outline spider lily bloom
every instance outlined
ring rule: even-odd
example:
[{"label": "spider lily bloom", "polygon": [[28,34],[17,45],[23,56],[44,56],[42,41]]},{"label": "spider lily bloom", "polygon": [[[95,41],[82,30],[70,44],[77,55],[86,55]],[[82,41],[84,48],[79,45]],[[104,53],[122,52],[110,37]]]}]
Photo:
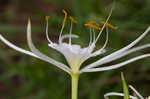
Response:
[{"label": "spider lily bloom", "polygon": [[[67,18],[67,13],[64,9],[63,12],[65,15],[59,37],[59,42],[58,44],[51,41],[48,36],[48,21],[49,17],[47,15],[46,20],[47,20],[46,31],[46,38],[47,38],[49,42],[48,46],[56,50],[64,55],[70,67],[51,58],[45,55],[38,50],[34,45],[31,38],[31,24],[30,20],[28,21],[27,30],[27,40],[29,47],[31,51],[28,51],[16,46],[10,42],[1,35],[0,36],[0,40],[6,44],[7,45],[16,50],[26,54],[40,59],[50,63],[65,71],[70,74],[74,73],[75,74],[79,74],[85,72],[93,72],[104,71],[118,68],[123,66],[127,64],[146,57],[150,56],[150,54],[146,54],[139,56],[136,57],[120,63],[109,66],[103,67],[97,67],[99,66],[113,61],[129,54],[145,48],[150,47],[150,44],[147,44],[139,47],[133,48],[132,47],[138,43],[150,30],[150,27],[147,28],[145,32],[134,41],[125,47],[109,55],[105,56],[97,61],[90,64],[81,69],[80,68],[80,67],[84,61],[85,62],[88,59],[95,56],[100,55],[106,52],[105,48],[107,44],[108,40],[108,29],[107,27],[109,27],[113,29],[115,29],[118,27],[113,26],[107,22],[109,19],[111,15],[111,12],[109,15],[106,21],[102,21],[101,24],[103,24],[103,27],[102,28],[98,27],[98,23],[94,22],[90,22],[87,24],[84,25],[89,26],[94,29],[100,30],[100,31],[96,39],[94,34],[94,38],[92,41],[92,37],[90,37],[91,39],[88,47],[82,48],[80,45],[76,44],[72,44],[71,39],[74,38],[78,38],[78,36],[73,34],[72,33],[72,22],[77,23],[77,22],[74,18],[70,16],[69,18],[71,19],[71,25],[70,29],[69,34],[65,35],[62,35],[63,31]],[[94,51],[95,46],[102,32],[105,27],[106,27],[107,34],[106,40],[104,46],[98,50]],[[65,39],[67,38],[69,39],[69,43],[63,42],[64,38]]]},{"label": "spider lily bloom", "polygon": [[[135,96],[130,95],[130,97],[129,95],[130,99],[150,99],[150,96],[146,98],[145,98],[141,95],[140,94],[133,86],[129,85],[129,88],[137,95]],[[112,96],[122,96],[123,98],[124,94],[125,93],[112,92],[108,92],[110,93],[106,93],[104,96],[105,99],[110,99],[107,97]],[[137,96],[137,97],[136,98],[136,96]]]},{"label": "spider lily bloom", "polygon": [[[145,35],[150,31],[150,27],[147,28],[145,32],[134,41],[125,47],[111,54],[106,56],[101,59],[97,60],[97,61],[90,64],[81,69],[80,68],[83,62],[92,57],[94,57],[102,54],[106,52],[105,48],[108,42],[108,27],[113,29],[117,29],[118,28],[108,23],[108,21],[111,15],[112,11],[112,9],[106,21],[100,23],[104,25],[103,26],[101,29],[99,26],[100,25],[94,22],[92,22],[84,25],[87,26],[88,26],[94,29],[96,29],[100,31],[96,38],[94,32],[91,28],[90,31],[90,41],[88,46],[83,48],[80,45],[76,44],[72,44],[72,38],[78,38],[78,36],[73,34],[72,33],[72,24],[77,22],[73,17],[69,17],[71,21],[71,25],[70,29],[69,34],[65,35],[62,34],[64,29],[67,18],[67,13],[64,9],[63,12],[65,15],[62,25],[61,31],[60,32],[59,39],[58,43],[55,43],[50,40],[48,34],[48,21],[49,17],[46,17],[47,22],[46,29],[46,37],[49,43],[48,42],[48,46],[56,50],[62,54],[63,54],[67,61],[69,65],[70,66],[68,66],[49,57],[40,52],[34,45],[31,38],[31,24],[30,20],[28,21],[27,30],[27,40],[29,47],[31,51],[25,50],[19,47],[18,47],[10,42],[1,35],[0,36],[0,40],[10,47],[18,51],[37,58],[43,60],[56,66],[71,75],[72,79],[72,99],[77,99],[77,91],[79,74],[86,72],[94,72],[110,70],[118,68],[123,66],[127,64],[143,58],[148,57],[150,56],[150,54],[146,54],[139,56],[136,57],[120,63],[109,66],[103,67],[96,67],[104,64],[105,64],[120,58],[129,54],[145,48],[150,47],[150,44],[147,44],[139,47],[133,48],[132,47],[137,44],[140,40],[142,40]],[[103,31],[106,26],[106,40],[102,48],[99,49],[95,51],[94,52],[95,46]],[[69,43],[63,42],[64,39],[69,39]],[[92,34],[93,32],[93,36]]]}]

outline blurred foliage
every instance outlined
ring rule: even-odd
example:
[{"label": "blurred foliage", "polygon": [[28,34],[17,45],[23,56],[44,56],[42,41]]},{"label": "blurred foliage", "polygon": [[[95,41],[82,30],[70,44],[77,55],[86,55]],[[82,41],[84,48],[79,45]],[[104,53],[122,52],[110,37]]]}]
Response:
[{"label": "blurred foliage", "polygon": [[[89,39],[89,30],[83,24],[91,20],[94,20],[98,22],[105,20],[109,12],[113,2],[113,0],[0,0],[0,32],[9,40],[15,44],[23,48],[28,49],[26,41],[26,27],[27,19],[30,17],[32,21],[32,26],[33,40],[36,46],[44,53],[57,60],[67,64],[63,56],[56,51],[51,49],[47,46],[47,42],[45,36],[45,15],[51,15],[50,24],[50,37],[52,41],[57,42],[63,16],[61,10],[65,9],[78,20],[78,24],[73,26],[73,32],[81,37],[72,41],[79,43],[83,46],[87,46]],[[0,45],[0,99],[70,99],[71,89],[70,90],[71,83],[69,75],[68,75],[54,66],[50,64],[15,51],[9,48],[1,42]],[[104,72],[94,73],[86,73],[81,75],[79,85],[79,99],[103,99],[103,95],[108,92],[113,91],[119,92],[122,88],[120,84],[120,71],[123,71],[127,78],[126,78],[130,85],[135,85],[142,95],[148,96],[150,85],[150,61],[149,63],[150,57],[133,63],[119,69]],[[105,55],[117,50],[128,44],[138,37],[150,24],[150,0],[116,0],[115,8],[111,18],[110,23],[118,26],[118,30],[109,30],[109,43],[107,47],[107,51],[109,51]],[[145,49],[113,62],[110,64],[114,64],[129,58],[146,53],[150,53],[149,49]],[[146,44],[150,42],[150,35],[148,34],[138,45]],[[105,33],[97,43],[98,49],[104,43],[105,39]],[[88,64],[103,56],[98,56],[85,62],[83,65]],[[65,29],[66,34],[69,27],[69,22]]]}]

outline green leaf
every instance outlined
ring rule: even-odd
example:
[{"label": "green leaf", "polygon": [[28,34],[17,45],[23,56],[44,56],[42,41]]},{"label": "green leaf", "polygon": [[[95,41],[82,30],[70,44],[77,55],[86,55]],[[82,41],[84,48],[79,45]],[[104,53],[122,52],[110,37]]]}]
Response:
[{"label": "green leaf", "polygon": [[124,95],[124,99],[129,99],[129,93],[128,86],[125,80],[123,72],[121,72],[121,75],[123,88]]}]

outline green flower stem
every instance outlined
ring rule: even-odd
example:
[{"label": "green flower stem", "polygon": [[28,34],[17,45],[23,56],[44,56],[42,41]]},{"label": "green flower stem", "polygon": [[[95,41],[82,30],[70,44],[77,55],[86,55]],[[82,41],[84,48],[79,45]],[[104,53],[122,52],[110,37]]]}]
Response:
[{"label": "green flower stem", "polygon": [[78,84],[79,78],[79,74],[73,74],[71,75],[72,79],[72,99],[78,99]]}]

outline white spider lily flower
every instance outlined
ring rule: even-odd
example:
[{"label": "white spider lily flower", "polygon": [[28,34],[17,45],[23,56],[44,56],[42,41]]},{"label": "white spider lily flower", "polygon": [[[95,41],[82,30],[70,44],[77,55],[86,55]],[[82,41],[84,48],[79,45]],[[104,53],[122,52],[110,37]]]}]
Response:
[{"label": "white spider lily flower", "polygon": [[[129,95],[130,99],[150,99],[150,96],[146,98],[143,97],[133,86],[129,85],[129,88],[137,95],[135,96],[130,95],[130,97]],[[112,92],[108,92],[110,93],[106,93],[104,96],[105,99],[110,99],[107,97],[114,96],[122,96],[123,98],[124,94],[125,93]],[[136,96],[137,96],[137,97],[136,98]]]},{"label": "white spider lily flower", "polygon": [[[67,13],[63,10],[65,17],[63,22],[61,31],[60,32],[58,44],[51,41],[48,35],[48,17],[46,18],[47,22],[46,29],[46,37],[49,43],[48,46],[56,50],[62,54],[63,54],[67,61],[69,65],[70,66],[68,66],[49,57],[40,52],[34,45],[31,38],[31,24],[30,20],[28,21],[27,30],[27,40],[29,47],[31,51],[28,51],[16,46],[10,42],[1,35],[0,36],[0,40],[5,43],[5,44],[18,51],[26,54],[40,59],[50,63],[65,71],[70,74],[76,74],[86,72],[93,72],[104,71],[118,68],[123,66],[127,64],[143,58],[148,57],[150,56],[150,54],[146,54],[139,56],[136,57],[120,63],[109,66],[103,67],[96,67],[103,64],[108,63],[115,60],[120,58],[129,54],[145,48],[150,47],[150,44],[147,44],[139,47],[133,48],[132,47],[136,44],[141,40],[142,40],[145,35],[150,31],[150,27],[147,28],[145,32],[134,41],[125,47],[109,55],[105,56],[101,59],[97,60],[97,61],[90,64],[81,69],[80,68],[83,62],[84,62],[88,59],[95,56],[100,55],[106,52],[105,48],[108,42],[108,30],[107,26],[115,29],[116,27],[111,26],[111,24],[107,23],[111,15],[112,11],[110,13],[106,21],[107,22],[102,22],[104,27],[100,28],[92,24],[86,24],[88,25],[92,25],[90,26],[99,30],[101,30],[100,31],[97,37],[95,37],[95,32],[93,36],[91,33],[95,31],[90,31],[90,41],[88,46],[83,48],[80,45],[76,44],[72,44],[71,39],[74,38],[78,38],[78,36],[72,34],[72,22],[76,22],[75,21],[71,16],[70,19],[72,20],[71,23],[71,27],[68,35],[62,35],[65,24],[67,17]],[[106,27],[106,34],[107,32],[106,40],[103,46],[103,47],[98,50],[94,51],[96,43],[101,35],[105,27]],[[69,43],[64,42],[63,40],[68,38],[69,39]]]}]

